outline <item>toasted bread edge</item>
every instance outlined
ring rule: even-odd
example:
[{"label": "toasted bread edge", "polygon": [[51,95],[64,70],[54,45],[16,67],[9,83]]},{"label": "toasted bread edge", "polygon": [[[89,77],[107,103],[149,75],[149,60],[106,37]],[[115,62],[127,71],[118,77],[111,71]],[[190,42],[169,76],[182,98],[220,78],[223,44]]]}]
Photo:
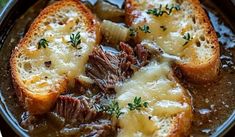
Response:
[{"label": "toasted bread edge", "polygon": [[[191,82],[196,83],[211,82],[217,80],[219,72],[220,72],[220,47],[216,33],[212,26],[210,21],[206,13],[202,7],[201,6],[199,0],[186,0],[193,4],[194,10],[194,11],[198,11],[195,13],[196,19],[197,20],[202,24],[203,24],[203,28],[206,33],[207,34],[205,35],[210,37],[210,42],[213,43],[213,56],[208,60],[201,64],[195,64],[192,62],[185,63],[183,62],[177,62],[172,66],[179,68],[183,74],[184,78]],[[132,0],[126,0],[125,9],[126,15],[125,22],[130,26],[132,21],[136,18],[136,17],[132,15],[132,11],[133,11],[137,8],[138,4],[136,1]]]},{"label": "toasted bread edge", "polygon": [[28,43],[35,30],[37,30],[38,25],[40,24],[42,19],[46,17],[49,13],[53,13],[55,12],[62,7],[63,7],[70,4],[74,6],[80,11],[77,11],[82,13],[86,18],[85,22],[87,25],[88,31],[92,32],[96,32],[96,40],[98,44],[100,40],[99,35],[99,22],[96,22],[95,19],[90,10],[78,1],[74,0],[64,0],[56,2],[55,3],[47,7],[43,10],[41,12],[31,25],[28,31],[24,37],[13,51],[10,60],[11,72],[13,84],[20,102],[24,107],[28,111],[33,114],[42,114],[50,110],[50,109],[60,94],[61,93],[68,89],[67,88],[68,81],[65,79],[59,82],[60,87],[56,88],[57,89],[46,94],[38,94],[34,93],[26,88],[21,80],[19,75],[17,71],[17,65],[16,67],[17,62],[17,58],[20,53],[21,48]]}]

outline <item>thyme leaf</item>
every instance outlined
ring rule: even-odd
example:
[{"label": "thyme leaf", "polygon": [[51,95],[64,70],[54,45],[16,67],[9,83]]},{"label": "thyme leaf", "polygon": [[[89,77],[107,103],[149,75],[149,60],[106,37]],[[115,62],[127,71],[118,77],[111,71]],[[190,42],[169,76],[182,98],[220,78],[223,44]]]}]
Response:
[{"label": "thyme leaf", "polygon": [[71,45],[75,48],[80,49],[82,48],[77,46],[81,43],[81,39],[80,32],[79,32],[75,35],[76,34],[72,34],[70,35],[70,39],[69,43],[71,43]]},{"label": "thyme leaf", "polygon": [[129,29],[129,36],[134,37],[137,35],[137,30],[135,28],[131,27]]},{"label": "thyme leaf", "polygon": [[151,33],[149,29],[150,29],[150,27],[146,25],[142,26],[144,27],[139,26],[139,29],[145,33]]},{"label": "thyme leaf", "polygon": [[183,39],[187,40],[186,41],[183,46],[187,45],[190,40],[192,39],[190,35],[190,33],[186,33],[185,35],[184,33]]},{"label": "thyme leaf", "polygon": [[123,112],[121,112],[121,108],[119,107],[119,103],[115,101],[112,101],[112,102],[107,108],[106,112],[112,115],[115,115],[117,119],[118,118],[121,117],[119,116],[125,113]]},{"label": "thyme leaf", "polygon": [[174,10],[179,11],[180,10],[180,6],[179,5],[175,5],[173,4],[170,6],[167,4],[164,9],[161,3],[159,7],[159,8],[148,9],[146,13],[149,14],[150,14],[154,15],[158,17],[163,15],[164,14],[170,15],[173,11]]},{"label": "thyme leaf", "polygon": [[38,49],[45,48],[49,45],[48,44],[49,40],[48,42],[45,38],[43,38],[39,40],[38,45]]},{"label": "thyme leaf", "polygon": [[133,103],[128,103],[128,106],[131,111],[134,110],[139,110],[143,107],[147,108],[148,106],[148,102],[142,102],[141,97],[135,97]]}]

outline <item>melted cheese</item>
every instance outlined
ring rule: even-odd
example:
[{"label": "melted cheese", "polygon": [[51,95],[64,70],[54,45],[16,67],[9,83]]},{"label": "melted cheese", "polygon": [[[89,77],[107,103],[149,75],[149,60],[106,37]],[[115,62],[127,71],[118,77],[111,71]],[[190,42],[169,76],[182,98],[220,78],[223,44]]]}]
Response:
[{"label": "melted cheese", "polygon": [[[181,10],[176,11],[175,8],[170,15],[164,14],[158,17],[154,15],[147,14],[147,9],[159,8],[160,4],[162,5],[162,9],[165,9],[166,4],[170,5],[174,4],[175,5],[178,3],[174,0],[157,0],[151,1],[143,0],[139,0],[138,2],[140,6],[130,14],[135,17],[131,25],[137,29],[144,26],[144,25],[148,25],[150,29],[149,29],[151,33],[145,33],[141,31],[138,31],[138,41],[140,42],[146,40],[154,41],[157,45],[161,47],[166,53],[180,57],[186,61],[192,60],[196,61],[200,57],[199,54],[203,52],[197,51],[197,47],[195,43],[199,40],[200,35],[203,35],[203,33],[198,27],[195,23],[192,14],[192,9],[184,8],[189,6],[187,2],[183,2],[181,6]],[[183,38],[188,32],[192,39],[186,44],[184,44],[188,41]],[[190,48],[190,54],[186,49]],[[163,30],[163,26],[167,30]],[[191,56],[192,53],[195,56]],[[205,57],[206,59],[209,55]]]},{"label": "melted cheese", "polygon": [[[42,32],[31,43],[23,49],[21,58],[19,60],[19,70],[21,75],[21,79],[23,79],[24,83],[28,88],[30,90],[34,92],[46,93],[48,90],[53,89],[53,87],[61,81],[66,80],[69,82],[70,86],[73,86],[74,78],[80,77],[78,76],[83,73],[85,69],[85,65],[88,59],[88,55],[92,52],[93,47],[96,43],[96,38],[95,33],[85,31],[86,25],[81,21],[79,21],[79,14],[75,11],[71,10],[64,14],[62,19],[58,18],[58,21],[52,21],[45,25],[41,25]],[[81,44],[78,45],[82,48],[78,49],[72,46],[68,41],[70,41],[70,35],[77,33],[80,32],[81,38]],[[39,49],[37,43],[41,38],[45,38],[48,42],[48,47]],[[48,68],[44,63],[51,60],[51,64]],[[59,22],[64,22],[64,24],[57,23]]]},{"label": "melted cheese", "polygon": [[[123,83],[118,84],[115,89],[117,93],[117,100],[124,113],[119,119],[119,126],[122,128],[118,135],[120,137],[125,137],[138,136],[145,137],[158,135],[160,131],[159,132],[160,127],[165,124],[160,122],[162,118],[166,119],[171,117],[182,112],[190,110],[190,105],[185,101],[184,90],[178,83],[169,79],[168,76],[172,72],[168,63],[158,63],[153,61],[147,66],[142,68],[134,74],[132,78],[127,81]],[[149,102],[149,106],[146,108],[144,108],[140,111],[135,110],[131,111],[127,108],[127,104],[133,101],[135,97],[141,97],[143,101]],[[151,119],[148,118],[151,117]]]}]

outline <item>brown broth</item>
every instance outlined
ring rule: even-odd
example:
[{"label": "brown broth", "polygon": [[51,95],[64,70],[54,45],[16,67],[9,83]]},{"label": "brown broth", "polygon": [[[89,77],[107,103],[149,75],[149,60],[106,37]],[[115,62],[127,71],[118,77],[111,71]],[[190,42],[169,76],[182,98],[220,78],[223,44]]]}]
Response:
[{"label": "brown broth", "polygon": [[[192,96],[194,111],[194,117],[193,121],[192,126],[191,136],[207,136],[213,133],[216,129],[219,126],[232,114],[235,109],[235,65],[234,63],[235,57],[232,55],[235,54],[235,36],[231,29],[227,26],[221,12],[209,1],[204,1],[203,3],[207,11],[211,21],[214,27],[217,32],[221,46],[221,57],[222,63],[220,76],[218,81],[213,83],[203,84],[197,85],[186,83],[183,84],[190,92]],[[16,120],[20,122],[25,111],[22,106],[20,106],[14,90],[12,87],[11,77],[10,73],[9,60],[12,50],[23,36],[25,32],[31,23],[34,19],[39,13],[48,3],[43,0],[40,0],[18,19],[7,37],[3,47],[0,52],[0,57],[2,61],[0,64],[0,74],[1,99],[3,99],[8,109]],[[42,119],[41,125],[35,131],[33,136],[58,136],[58,129],[45,119]],[[121,7],[123,1],[115,0],[111,0]],[[91,1],[94,3],[94,0]]]}]

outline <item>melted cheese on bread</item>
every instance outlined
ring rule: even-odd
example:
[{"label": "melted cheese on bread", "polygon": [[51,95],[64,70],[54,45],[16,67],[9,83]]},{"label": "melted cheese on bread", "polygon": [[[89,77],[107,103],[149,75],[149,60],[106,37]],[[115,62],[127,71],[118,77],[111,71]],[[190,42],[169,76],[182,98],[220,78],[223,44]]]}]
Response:
[{"label": "melted cheese on bread", "polygon": [[[134,73],[133,77],[127,81],[123,83],[116,86],[117,100],[124,113],[119,119],[119,125],[121,129],[118,135],[120,137],[125,137],[138,136],[145,137],[160,136],[169,134],[169,132],[163,132],[166,131],[170,131],[173,125],[172,118],[178,114],[185,112],[191,114],[191,108],[190,104],[189,99],[186,95],[184,89],[176,82],[170,78],[171,70],[168,63],[157,63],[156,61],[152,61],[148,66],[141,68],[138,72]],[[135,97],[141,97],[142,101],[149,104],[147,108],[143,108],[139,111],[137,110],[131,111],[127,108],[127,104],[133,102]]]},{"label": "melted cheese on bread", "polygon": [[[72,86],[75,77],[76,79],[80,74],[84,72],[85,64],[88,59],[88,55],[92,52],[93,47],[96,43],[95,38],[95,34],[87,32],[81,29],[86,27],[84,23],[77,24],[76,22],[80,22],[78,16],[79,16],[77,12],[72,10],[64,14],[62,20],[59,19],[54,22],[48,20],[48,24],[45,23],[39,27],[41,27],[41,37],[35,37],[29,45],[24,47],[22,51],[22,55],[18,59],[18,66],[20,77],[29,90],[36,92],[43,93],[43,92],[47,93],[56,83],[62,79],[65,79],[69,81]],[[70,35],[79,33],[80,32],[81,39],[80,50],[74,47],[69,43],[70,39]],[[38,42],[42,37],[48,41],[48,45],[46,48],[42,48],[38,49]],[[44,64],[48,61],[52,62],[49,67]],[[63,24],[58,24],[58,22],[63,22]]]},{"label": "melted cheese on bread", "polygon": [[[156,42],[156,44],[162,48],[166,53],[180,57],[181,57],[183,62],[192,62],[199,64],[204,61],[209,59],[213,54],[213,44],[206,40],[204,36],[205,31],[203,29],[199,24],[195,22],[195,16],[193,16],[193,11],[189,2],[185,1],[181,3],[181,5],[174,0],[156,0],[152,1],[142,0],[138,0],[138,4],[142,6],[137,8],[139,9],[132,11],[133,16],[136,16],[132,22],[132,26],[137,29],[145,25],[149,26],[150,33],[146,33],[142,31],[138,31],[138,41],[140,42],[144,40],[150,40]],[[165,11],[165,8],[168,4],[168,7],[179,5],[180,10],[173,9],[170,15],[165,14],[165,13],[161,16],[156,16],[152,14],[147,13],[148,10],[157,9],[161,6],[163,11]],[[184,37],[190,34],[189,40],[185,39]]]},{"label": "melted cheese on bread", "polygon": [[[13,82],[17,94],[20,101],[29,112],[33,114],[42,114],[48,112],[54,104],[59,95],[74,85],[74,80],[84,73],[85,65],[88,59],[89,54],[92,52],[94,46],[99,43],[99,23],[96,22],[90,10],[86,8],[83,4],[75,0],[62,0],[56,2],[42,10],[38,17],[34,21],[31,25],[28,31],[17,47],[13,51],[10,62]],[[72,45],[71,41],[79,32],[81,42],[78,42],[78,44]],[[46,42],[44,45],[39,45],[39,42]]]}]

